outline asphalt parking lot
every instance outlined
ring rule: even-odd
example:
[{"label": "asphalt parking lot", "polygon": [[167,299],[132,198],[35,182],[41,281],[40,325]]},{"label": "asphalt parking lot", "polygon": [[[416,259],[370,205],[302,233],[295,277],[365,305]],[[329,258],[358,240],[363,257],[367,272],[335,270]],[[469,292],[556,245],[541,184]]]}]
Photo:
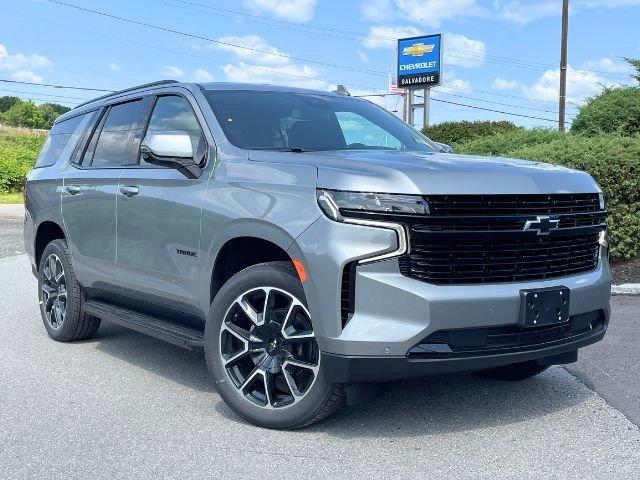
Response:
[{"label": "asphalt parking lot", "polygon": [[55,343],[47,337],[38,312],[35,278],[31,275],[25,254],[0,259],[0,305],[4,320],[0,333],[0,478],[121,478],[126,477],[245,478],[252,474],[267,478],[342,478],[432,476],[439,478],[636,478],[640,467],[640,430],[626,416],[562,368],[555,367],[536,378],[515,384],[482,380],[470,375],[452,375],[390,385],[379,399],[367,405],[345,408],[329,420],[301,431],[283,432],[260,429],[238,419],[218,397],[201,354],[187,351],[114,325],[104,324],[94,340],[72,344]]}]

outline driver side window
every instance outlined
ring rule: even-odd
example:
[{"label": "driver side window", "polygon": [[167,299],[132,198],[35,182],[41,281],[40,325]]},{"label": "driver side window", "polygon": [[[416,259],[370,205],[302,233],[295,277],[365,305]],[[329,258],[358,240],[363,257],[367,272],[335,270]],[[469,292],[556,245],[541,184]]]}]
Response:
[{"label": "driver side window", "polygon": [[[191,139],[193,152],[201,152],[205,145],[205,141],[203,133],[196,116],[188,101],[182,97],[177,95],[168,95],[158,97],[153,109],[148,125],[146,135],[157,132],[174,132],[179,131],[188,133]],[[141,165],[152,166],[157,166],[147,162],[141,155],[140,162]]]},{"label": "driver side window", "polygon": [[371,122],[365,118],[353,112],[336,112],[336,116],[348,148],[370,148],[391,149],[398,150],[402,148],[402,143],[396,138],[377,125]]}]

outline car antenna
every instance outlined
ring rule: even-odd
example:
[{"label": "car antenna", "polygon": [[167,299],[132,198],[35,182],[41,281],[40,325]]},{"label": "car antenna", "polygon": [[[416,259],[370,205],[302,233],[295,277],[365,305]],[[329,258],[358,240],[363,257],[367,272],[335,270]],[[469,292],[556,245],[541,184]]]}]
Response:
[{"label": "car antenna", "polygon": [[341,95],[350,96],[350,94],[349,92],[344,85],[340,84],[339,83],[336,87],[336,89],[331,92],[337,94]]}]

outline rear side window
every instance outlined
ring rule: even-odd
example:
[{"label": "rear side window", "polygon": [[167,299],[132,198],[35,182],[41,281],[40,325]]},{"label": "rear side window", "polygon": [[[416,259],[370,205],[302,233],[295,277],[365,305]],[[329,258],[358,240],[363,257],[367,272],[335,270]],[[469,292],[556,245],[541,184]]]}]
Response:
[{"label": "rear side window", "polygon": [[114,105],[110,107],[103,120],[101,128],[97,130],[92,139],[87,150],[83,164],[96,168],[106,168],[137,164],[137,152],[133,151],[132,145],[138,125],[144,110],[144,103],[141,99],[122,104]]},{"label": "rear side window", "polygon": [[46,167],[55,164],[66,146],[71,143],[75,146],[86,124],[83,120],[91,116],[93,112],[73,117],[57,123],[52,128],[47,138],[35,163],[34,168]]}]

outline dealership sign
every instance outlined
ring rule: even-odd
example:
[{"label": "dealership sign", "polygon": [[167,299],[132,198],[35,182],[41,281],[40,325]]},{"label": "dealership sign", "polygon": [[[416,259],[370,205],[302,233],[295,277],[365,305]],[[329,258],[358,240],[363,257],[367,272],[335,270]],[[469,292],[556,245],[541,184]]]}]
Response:
[{"label": "dealership sign", "polygon": [[440,84],[442,58],[442,47],[441,34],[423,36],[401,39],[398,40],[398,68],[397,75],[398,81],[397,85],[401,88],[422,88],[435,86]]}]

